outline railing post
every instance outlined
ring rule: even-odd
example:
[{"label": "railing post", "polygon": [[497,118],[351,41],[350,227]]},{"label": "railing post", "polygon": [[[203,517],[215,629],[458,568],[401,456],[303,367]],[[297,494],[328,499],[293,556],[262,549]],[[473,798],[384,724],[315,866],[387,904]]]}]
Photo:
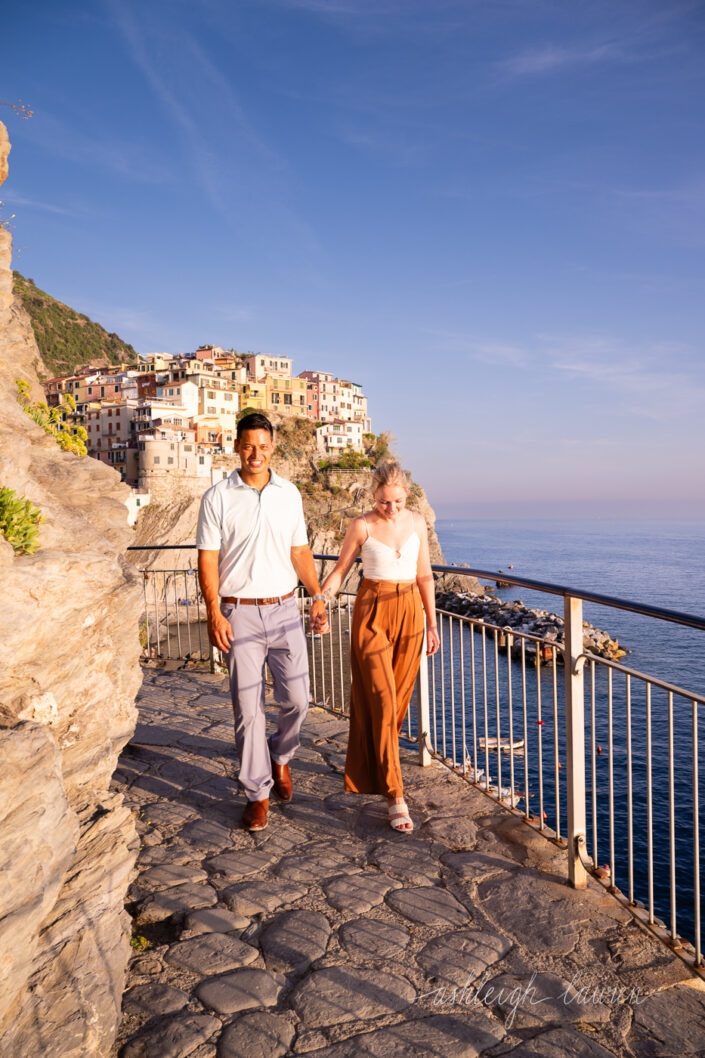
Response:
[{"label": "railing post", "polygon": [[565,642],[564,651],[565,673],[567,821],[568,857],[569,882],[575,888],[586,888],[587,876],[580,854],[581,848],[585,849],[586,823],[586,793],[584,727],[584,696],[583,663],[578,660],[583,652],[583,608],[581,599],[566,594],[564,601],[564,622]]},{"label": "railing post", "polygon": [[429,691],[427,645],[426,632],[424,628],[424,634],[422,647],[421,662],[416,683],[417,721],[418,759],[419,766],[426,767],[431,764],[431,755],[428,749],[428,741],[430,737],[430,706]]}]

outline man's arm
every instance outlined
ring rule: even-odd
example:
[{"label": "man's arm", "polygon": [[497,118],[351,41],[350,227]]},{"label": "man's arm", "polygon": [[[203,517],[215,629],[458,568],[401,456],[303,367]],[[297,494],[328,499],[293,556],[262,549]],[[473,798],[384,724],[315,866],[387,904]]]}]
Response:
[{"label": "man's arm", "polygon": [[[310,596],[321,594],[321,590],[315,566],[313,555],[309,547],[305,545],[291,548],[290,552],[292,564],[299,579],[303,584]],[[329,631],[325,603],[322,599],[312,602],[310,614],[311,628],[312,632],[324,634]]]},{"label": "man's arm", "polygon": [[219,560],[219,551],[198,549],[198,572],[200,587],[206,605],[208,634],[210,642],[224,653],[228,654],[233,638],[232,630],[230,624],[220,611],[218,558]]}]

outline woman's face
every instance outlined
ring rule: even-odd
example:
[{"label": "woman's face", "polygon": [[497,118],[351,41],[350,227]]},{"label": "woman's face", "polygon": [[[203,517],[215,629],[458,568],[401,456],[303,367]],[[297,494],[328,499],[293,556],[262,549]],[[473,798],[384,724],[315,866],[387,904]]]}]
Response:
[{"label": "woman's face", "polygon": [[375,506],[378,513],[383,517],[388,519],[396,517],[405,507],[407,495],[405,489],[399,485],[388,485],[379,488],[374,495]]}]

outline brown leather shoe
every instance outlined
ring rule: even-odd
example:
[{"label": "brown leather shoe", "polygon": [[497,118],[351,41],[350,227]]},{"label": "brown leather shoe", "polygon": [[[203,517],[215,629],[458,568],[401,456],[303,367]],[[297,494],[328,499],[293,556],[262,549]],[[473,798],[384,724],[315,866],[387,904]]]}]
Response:
[{"label": "brown leather shoe", "polygon": [[272,761],[273,788],[276,795],[282,802],[291,802],[293,795],[293,787],[289,765],[287,764],[278,764]]},{"label": "brown leather shoe", "polygon": [[243,828],[251,832],[262,830],[266,828],[269,803],[268,799],[254,801],[249,801],[243,813],[242,820],[242,824]]}]

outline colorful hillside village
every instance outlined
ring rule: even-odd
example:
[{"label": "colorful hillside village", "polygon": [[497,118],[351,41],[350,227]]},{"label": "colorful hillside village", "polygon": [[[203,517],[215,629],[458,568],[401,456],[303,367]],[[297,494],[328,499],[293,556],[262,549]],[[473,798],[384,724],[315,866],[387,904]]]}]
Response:
[{"label": "colorful hillside village", "polygon": [[317,422],[316,437],[320,455],[334,458],[347,450],[363,452],[363,435],[372,430],[362,386],[321,371],[304,371],[292,377],[292,358],[261,353],[246,355],[209,345],[185,355],[149,354],[136,366],[82,367],[72,375],[48,379],[43,385],[49,408],[62,406],[67,395],[75,401],[75,411],[65,410],[63,417],[86,429],[88,454],[119,470],[123,480],[133,488],[136,508],[144,504],[155,479],[180,473],[188,477],[211,478],[215,458],[233,453],[238,414],[246,409],[265,412],[277,423],[283,417],[303,417]]}]

